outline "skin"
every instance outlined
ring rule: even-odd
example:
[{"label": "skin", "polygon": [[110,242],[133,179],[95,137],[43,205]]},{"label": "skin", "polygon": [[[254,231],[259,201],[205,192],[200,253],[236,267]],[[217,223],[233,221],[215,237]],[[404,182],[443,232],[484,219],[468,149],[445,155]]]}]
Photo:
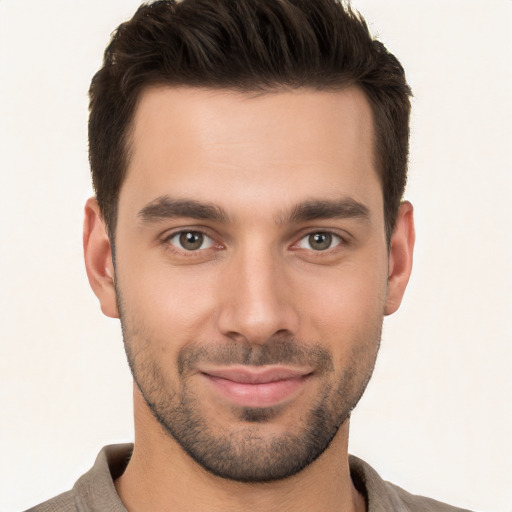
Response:
[{"label": "skin", "polygon": [[[302,470],[286,478],[262,483],[246,483],[219,477],[196,462],[156,420],[138,386],[134,386],[135,450],[124,474],[116,482],[117,491],[128,510],[195,511],[290,510],[365,511],[365,502],[351,481],[348,464],[349,413],[367,384],[377,355],[383,317],[399,308],[411,270],[414,233],[411,204],[403,202],[389,247],[385,238],[382,189],[374,164],[372,113],[364,94],[354,87],[333,93],[305,90],[272,92],[257,96],[230,91],[162,87],[145,90],[134,117],[128,173],[120,192],[114,269],[110,244],[94,197],[85,206],[84,243],[87,274],[105,315],[119,318],[121,305],[123,332],[129,356],[147,397],[177,406],[184,388],[194,399],[194,410],[213,436],[247,439],[248,434],[256,438],[251,457],[268,452],[271,440],[289,433],[300,436],[308,426],[309,411],[323,399],[342,423],[324,452]],[[310,364],[308,378],[292,393],[277,401],[277,412],[262,421],[248,421],[240,405],[222,395],[203,371],[211,358],[179,373],[180,355],[199,346],[211,355],[227,347],[245,347],[256,355],[283,340],[305,347],[306,352],[316,346],[330,355],[331,369],[325,373],[307,357],[302,366]],[[175,200],[193,200],[222,210],[225,217],[199,219],[184,212],[174,216],[162,215],[163,196]],[[340,204],[358,205],[342,215],[324,212],[319,218],[291,214],[307,204]],[[181,246],[179,234],[188,230],[208,235],[200,249],[188,250]],[[332,233],[331,243],[320,247],[310,235]],[[340,393],[324,394],[343,382]]]}]

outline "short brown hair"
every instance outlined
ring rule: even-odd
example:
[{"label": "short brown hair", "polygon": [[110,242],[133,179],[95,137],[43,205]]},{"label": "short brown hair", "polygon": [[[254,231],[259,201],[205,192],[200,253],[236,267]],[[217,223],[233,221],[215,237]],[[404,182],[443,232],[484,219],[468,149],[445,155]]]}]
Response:
[{"label": "short brown hair", "polygon": [[322,90],[335,90],[352,85],[364,91],[372,107],[375,129],[375,157],[383,190],[386,236],[390,238],[406,182],[409,138],[410,90],[401,64],[380,42],[372,38],[363,18],[340,0],[162,0],[141,5],[131,20],[118,27],[105,51],[103,65],[93,78],[90,89],[89,151],[93,182],[98,202],[112,242],[116,225],[118,197],[129,160],[128,133],[141,90],[151,85],[192,86],[263,92],[281,87],[292,88],[306,87]]}]

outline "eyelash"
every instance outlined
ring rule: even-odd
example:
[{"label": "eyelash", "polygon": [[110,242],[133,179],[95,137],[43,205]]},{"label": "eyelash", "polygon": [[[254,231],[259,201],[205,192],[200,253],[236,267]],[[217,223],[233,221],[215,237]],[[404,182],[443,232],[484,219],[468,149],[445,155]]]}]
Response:
[{"label": "eyelash", "polygon": [[[164,236],[161,242],[165,247],[168,250],[172,252],[181,254],[185,254],[189,257],[197,256],[205,253],[203,252],[215,246],[219,249],[224,247],[220,244],[215,242],[215,239],[209,235],[202,229],[181,229],[181,230],[170,233]],[[175,245],[171,242],[173,239],[185,234],[193,234],[191,233],[201,235],[210,241],[208,247],[204,248],[199,248],[195,250],[188,250],[182,247]]]},{"label": "eyelash", "polygon": [[[168,250],[176,254],[185,254],[189,257],[204,255],[204,251],[212,248],[221,249],[225,247],[221,244],[216,242],[214,238],[207,233],[202,229],[180,229],[179,231],[175,231],[164,236],[161,241],[162,245]],[[305,233],[295,242],[291,245],[290,249],[297,251],[303,249],[309,251],[316,256],[320,257],[325,254],[331,254],[333,250],[340,246],[347,246],[349,243],[346,237],[341,236],[339,233],[328,230],[311,230]],[[195,250],[188,250],[173,244],[171,240],[182,235],[191,233],[198,234],[210,240],[208,247],[203,248],[199,248]],[[316,250],[312,248],[301,247],[300,244],[308,238],[316,235],[326,235],[332,238],[333,245],[323,250]]]},{"label": "eyelash", "polygon": [[[317,231],[311,231],[306,234],[299,239],[299,240],[293,245],[303,249],[310,250],[316,254],[320,255],[320,254],[329,252],[341,245],[346,245],[346,240],[341,236],[337,233],[332,232],[327,230],[319,230]],[[319,235],[326,237],[329,242],[329,247],[323,249],[316,250],[311,247],[308,248],[301,245],[305,240],[306,244],[311,243],[311,238]]]}]

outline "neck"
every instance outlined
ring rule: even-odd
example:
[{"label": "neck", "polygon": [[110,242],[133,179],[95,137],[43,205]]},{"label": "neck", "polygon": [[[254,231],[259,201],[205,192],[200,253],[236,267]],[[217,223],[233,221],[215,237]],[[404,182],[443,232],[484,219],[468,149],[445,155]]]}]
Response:
[{"label": "neck", "polygon": [[248,510],[255,512],[266,511],[288,511],[363,512],[365,508],[364,500],[352,484],[348,462],[348,420],[341,427],[327,450],[315,461],[296,475],[282,480],[264,483],[241,483],[217,477],[202,468],[164,431],[148,409],[137,389],[135,395],[135,444],[132,457],[124,473],[115,483],[117,491],[126,508],[131,512],[150,510],[181,512],[197,512],[207,510],[211,512],[238,512]]}]

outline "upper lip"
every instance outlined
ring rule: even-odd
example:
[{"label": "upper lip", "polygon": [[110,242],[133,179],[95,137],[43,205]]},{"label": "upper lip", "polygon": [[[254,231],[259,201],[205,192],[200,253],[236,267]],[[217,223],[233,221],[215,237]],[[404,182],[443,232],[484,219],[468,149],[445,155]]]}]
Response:
[{"label": "upper lip", "polygon": [[262,366],[258,367],[240,366],[229,366],[231,367],[213,368],[206,368],[200,369],[201,373],[205,374],[209,376],[228,380],[239,383],[256,384],[260,384],[303,377],[313,372],[308,368],[299,368],[280,366]]}]

